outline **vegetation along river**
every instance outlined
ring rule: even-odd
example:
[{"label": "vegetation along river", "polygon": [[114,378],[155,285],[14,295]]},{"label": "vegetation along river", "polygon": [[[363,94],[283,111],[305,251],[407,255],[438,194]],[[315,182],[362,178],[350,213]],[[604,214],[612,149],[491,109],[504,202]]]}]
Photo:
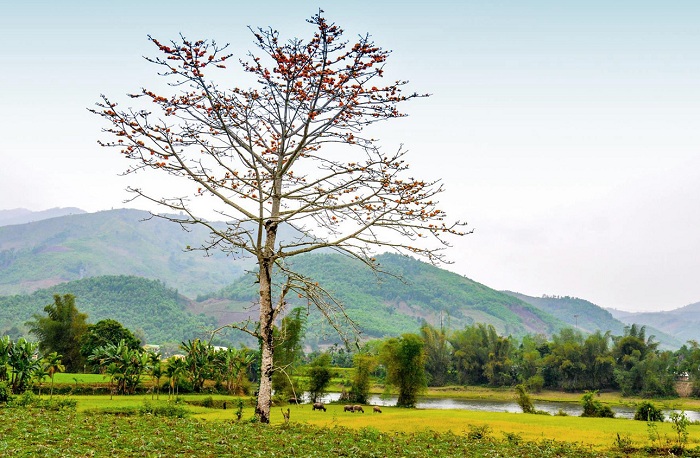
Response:
[{"label": "vegetation along river", "polygon": [[[504,401],[445,398],[419,397],[415,408],[422,409],[457,409],[479,411],[522,413],[520,406],[515,401]],[[561,412],[571,416],[581,416],[582,408],[580,403],[536,401],[535,408],[554,415]],[[368,404],[383,406],[394,406],[398,400],[396,396],[385,396],[371,395]],[[617,418],[633,418],[636,410],[635,406],[611,406]],[[328,393],[321,400],[326,403],[336,401],[340,398],[340,393]],[[684,411],[690,421],[700,421],[700,412],[694,411]],[[667,420],[671,412],[682,412],[678,410],[669,410],[664,410],[664,414]],[[308,394],[305,393],[304,399],[308,399]]]}]

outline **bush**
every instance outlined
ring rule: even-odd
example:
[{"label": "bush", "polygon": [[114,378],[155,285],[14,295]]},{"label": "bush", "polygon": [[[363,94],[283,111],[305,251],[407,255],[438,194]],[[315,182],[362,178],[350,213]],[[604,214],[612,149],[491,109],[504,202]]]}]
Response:
[{"label": "bush", "polygon": [[26,408],[35,407],[40,409],[53,411],[72,410],[77,406],[77,401],[68,397],[56,397],[49,399],[43,399],[37,396],[30,391],[25,391],[24,393],[12,399],[10,405],[14,407],[22,407]]},{"label": "bush", "polygon": [[10,394],[11,394],[10,388],[9,387],[5,381],[0,381],[0,403],[7,403],[11,398]]},{"label": "bush", "polygon": [[662,411],[656,407],[649,401],[645,401],[640,403],[636,411],[634,416],[634,420],[644,421],[659,422],[664,422],[665,417]]},{"label": "bush", "polygon": [[618,433],[613,445],[616,449],[623,453],[627,454],[633,452],[634,450],[633,442],[629,434],[622,436]]},{"label": "bush", "polygon": [[491,429],[489,425],[483,425],[479,426],[475,425],[468,425],[469,430],[467,433],[467,438],[472,441],[483,440],[488,440],[490,435]]},{"label": "bush", "polygon": [[602,404],[600,401],[592,399],[599,392],[595,391],[589,391],[584,394],[582,398],[583,413],[580,415],[583,417],[595,417],[614,418],[614,413],[610,407]]},{"label": "bush", "polygon": [[527,394],[525,386],[520,384],[515,387],[516,391],[516,401],[521,408],[523,413],[530,414],[535,413],[535,409],[534,404],[531,399],[529,395]]},{"label": "bush", "polygon": [[544,386],[544,380],[543,376],[539,375],[535,375],[527,379],[526,384],[528,391],[536,393],[540,393]]}]

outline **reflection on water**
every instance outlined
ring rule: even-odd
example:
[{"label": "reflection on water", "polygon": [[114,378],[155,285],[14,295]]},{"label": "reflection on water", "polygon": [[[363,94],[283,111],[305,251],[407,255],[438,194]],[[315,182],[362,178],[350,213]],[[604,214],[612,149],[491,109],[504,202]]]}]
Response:
[{"label": "reflection on water", "polygon": [[[457,409],[477,411],[523,413],[517,403],[508,401],[478,400],[447,398],[419,398],[416,407],[420,409]],[[553,415],[562,412],[570,416],[581,416],[582,408],[579,403],[538,401],[534,403],[536,409],[548,412]],[[372,394],[367,404],[383,406],[394,406],[398,400],[396,396],[383,397]],[[620,406],[611,406],[617,418],[634,418],[636,407]],[[321,398],[324,403],[336,401],[340,398],[340,393],[330,393]],[[692,411],[685,411],[689,421],[700,421],[700,412]],[[667,420],[671,412],[682,412],[679,410],[663,410]],[[309,399],[306,393],[304,399]]]}]

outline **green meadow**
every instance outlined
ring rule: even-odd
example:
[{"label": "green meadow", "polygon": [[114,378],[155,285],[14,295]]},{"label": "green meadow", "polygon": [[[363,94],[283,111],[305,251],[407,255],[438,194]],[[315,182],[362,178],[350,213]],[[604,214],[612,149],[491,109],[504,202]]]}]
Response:
[{"label": "green meadow", "polygon": [[[163,426],[182,428],[196,428],[217,431],[219,441],[230,442],[226,432],[233,427],[240,435],[245,427],[261,431],[275,431],[279,434],[292,433],[291,441],[303,431],[314,431],[313,436],[342,431],[348,441],[369,435],[401,441],[432,437],[438,442],[443,440],[464,445],[475,441],[474,436],[495,446],[509,448],[513,441],[533,446],[547,444],[568,449],[567,454],[553,456],[587,456],[582,452],[613,456],[620,451],[618,437],[628,441],[629,453],[634,450],[641,456],[650,456],[645,448],[654,447],[669,448],[674,442],[676,436],[671,423],[655,423],[656,439],[651,442],[647,422],[624,419],[590,418],[460,410],[412,409],[381,407],[382,413],[372,413],[372,406],[365,406],[364,413],[343,412],[343,405],[327,404],[327,411],[313,411],[309,404],[276,406],[272,411],[271,425],[267,427],[253,423],[254,409],[252,399],[214,395],[182,395],[176,402],[161,392],[158,400],[152,394],[127,396],[85,395],[53,398],[76,400],[76,410],[55,413],[45,409],[10,407],[2,409],[4,419],[14,418],[12,426],[5,420],[0,441],[0,455],[7,456],[3,451],[13,450],[10,445],[22,439],[48,447],[64,433],[73,438],[77,432],[48,432],[55,425],[49,424],[41,426],[42,422],[68,421],[93,425],[97,432],[104,422],[111,424],[112,432],[106,435],[128,436],[130,428],[141,430],[141,435],[156,435],[151,444],[164,444],[157,436],[165,434]],[[185,409],[188,414],[184,419],[165,418],[138,413],[146,405],[165,408],[175,405]],[[700,448],[700,425],[689,425],[686,451]],[[204,440],[190,434],[167,446],[185,446],[184,441]],[[206,445],[191,443],[186,447],[201,448],[202,456],[209,456]],[[243,404],[241,419],[236,419],[239,398]],[[290,421],[286,424],[282,413],[289,409]],[[102,447],[115,446],[106,436]],[[518,456],[511,449],[504,456]],[[161,456],[155,452],[142,456]],[[425,446],[427,451],[431,444],[429,439]],[[46,431],[36,435],[32,431]],[[58,421],[55,416],[66,416]],[[275,450],[283,454],[284,448]],[[107,453],[103,447],[100,453]]]}]

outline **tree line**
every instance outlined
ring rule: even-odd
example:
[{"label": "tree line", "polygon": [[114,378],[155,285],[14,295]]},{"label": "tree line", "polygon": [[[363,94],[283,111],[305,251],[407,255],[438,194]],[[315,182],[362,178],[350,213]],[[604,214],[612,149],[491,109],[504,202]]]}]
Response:
[{"label": "tree line", "polygon": [[[674,396],[677,378],[686,378],[692,382],[694,395],[700,395],[700,345],[693,340],[676,351],[660,350],[653,336],[647,336],[645,326],[630,325],[618,336],[600,331],[587,335],[568,327],[551,336],[527,335],[521,339],[499,335],[492,325],[476,324],[457,330],[449,330],[424,323],[419,333],[366,342],[354,352],[336,345],[324,351],[304,353],[303,347],[306,325],[303,309],[294,309],[274,327],[274,359],[273,388],[279,400],[299,399],[304,391],[315,401],[327,392],[335,367],[353,368],[342,397],[348,401],[366,404],[373,382],[398,391],[398,405],[413,406],[420,391],[428,386],[477,385],[500,387],[523,385],[529,391],[548,389],[572,391],[601,390],[620,390],[622,395]],[[21,338],[14,342],[6,335],[0,341],[0,380],[8,393],[20,393],[58,372],[99,372],[106,376],[114,393],[133,394],[148,376],[156,395],[164,388],[172,395],[210,390],[242,395],[250,394],[259,374],[260,354],[258,349],[217,347],[198,339],[183,341],[179,347],[181,355],[164,360],[158,350],[145,350],[133,333],[114,320],[102,320],[94,324],[86,324],[87,315],[78,312],[73,295],[55,296],[54,303],[45,307],[45,315],[37,315],[27,324],[40,341],[33,343]]]}]

